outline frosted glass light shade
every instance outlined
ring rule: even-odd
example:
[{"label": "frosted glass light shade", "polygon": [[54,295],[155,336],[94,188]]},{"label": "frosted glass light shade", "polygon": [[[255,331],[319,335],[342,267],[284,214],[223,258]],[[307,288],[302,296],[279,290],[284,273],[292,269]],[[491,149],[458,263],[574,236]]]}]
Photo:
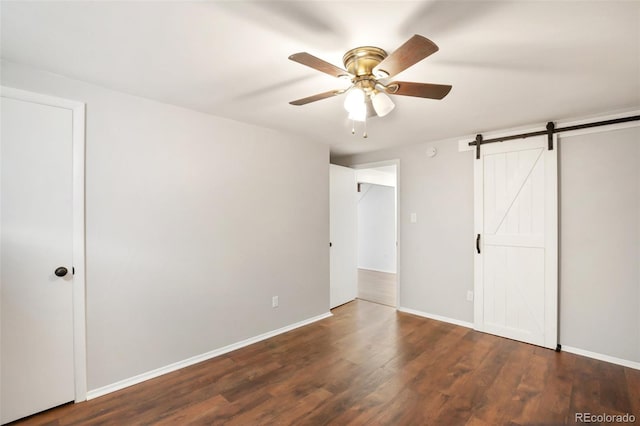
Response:
[{"label": "frosted glass light shade", "polygon": [[352,113],[359,112],[360,109],[364,108],[365,96],[364,92],[360,88],[354,87],[348,92],[344,102],[344,106],[347,111],[351,114]]},{"label": "frosted glass light shade", "polygon": [[348,118],[351,120],[362,122],[366,121],[367,111],[366,106],[363,101],[363,103],[358,106],[351,111],[349,113]]},{"label": "frosted glass light shade", "polygon": [[381,92],[377,92],[371,96],[373,107],[375,111],[378,116],[382,117],[386,115],[394,109],[395,105],[388,95]]}]

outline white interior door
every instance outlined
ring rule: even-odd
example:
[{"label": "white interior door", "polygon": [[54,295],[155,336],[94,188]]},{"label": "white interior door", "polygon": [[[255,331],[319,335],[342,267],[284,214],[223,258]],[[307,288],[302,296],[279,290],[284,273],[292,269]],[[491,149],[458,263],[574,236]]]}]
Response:
[{"label": "white interior door", "polygon": [[[73,168],[72,146],[73,134],[72,110],[3,97],[1,101],[1,212],[0,232],[1,342],[0,375],[1,395],[0,416],[3,424],[75,399],[74,371],[73,276]],[[61,267],[68,269],[66,275],[57,277],[55,270]]]},{"label": "white interior door", "polygon": [[475,161],[475,224],[477,243],[475,259],[475,326],[478,330],[554,349],[557,344],[557,172],[557,150],[547,150],[547,136],[530,139],[482,145],[481,158]]},{"label": "white interior door", "polygon": [[356,299],[357,294],[357,196],[355,170],[350,168],[330,164],[330,297],[330,309]]}]

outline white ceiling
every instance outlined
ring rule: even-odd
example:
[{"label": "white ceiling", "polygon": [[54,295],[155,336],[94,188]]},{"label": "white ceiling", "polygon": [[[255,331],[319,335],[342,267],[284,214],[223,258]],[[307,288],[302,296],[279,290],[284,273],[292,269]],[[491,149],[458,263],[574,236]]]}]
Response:
[{"label": "white ceiling", "polygon": [[[329,144],[335,155],[369,151],[397,145],[434,140],[542,122],[638,108],[640,104],[640,1],[465,1],[400,2],[396,1],[182,2],[22,2],[1,1],[1,54],[3,58],[129,93],[291,133]],[[451,84],[454,90],[442,101],[393,96],[397,107],[389,116],[368,121],[369,139],[353,136],[339,97],[297,107],[287,104],[291,100],[345,86],[344,82],[288,60],[290,53],[305,51],[340,66],[343,52],[359,45],[374,45],[392,51],[415,33],[432,39],[441,50],[397,76],[399,80]]]}]

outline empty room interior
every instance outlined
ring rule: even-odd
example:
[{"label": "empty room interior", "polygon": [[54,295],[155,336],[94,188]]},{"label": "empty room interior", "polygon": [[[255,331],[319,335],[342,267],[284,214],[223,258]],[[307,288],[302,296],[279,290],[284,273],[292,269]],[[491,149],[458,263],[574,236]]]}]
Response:
[{"label": "empty room interior", "polygon": [[459,425],[610,424],[640,422],[640,1],[142,1],[0,1],[0,424],[31,425],[171,424],[290,425],[306,424]]}]

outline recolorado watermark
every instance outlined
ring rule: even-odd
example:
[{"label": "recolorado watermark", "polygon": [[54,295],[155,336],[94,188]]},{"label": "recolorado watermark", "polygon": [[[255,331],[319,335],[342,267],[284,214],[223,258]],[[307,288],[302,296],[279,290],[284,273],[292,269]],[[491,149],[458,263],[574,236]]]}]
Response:
[{"label": "recolorado watermark", "polygon": [[605,413],[599,414],[584,412],[580,413],[575,413],[575,422],[586,423],[635,423],[636,419],[635,415],[629,413],[623,414],[609,414]]}]

